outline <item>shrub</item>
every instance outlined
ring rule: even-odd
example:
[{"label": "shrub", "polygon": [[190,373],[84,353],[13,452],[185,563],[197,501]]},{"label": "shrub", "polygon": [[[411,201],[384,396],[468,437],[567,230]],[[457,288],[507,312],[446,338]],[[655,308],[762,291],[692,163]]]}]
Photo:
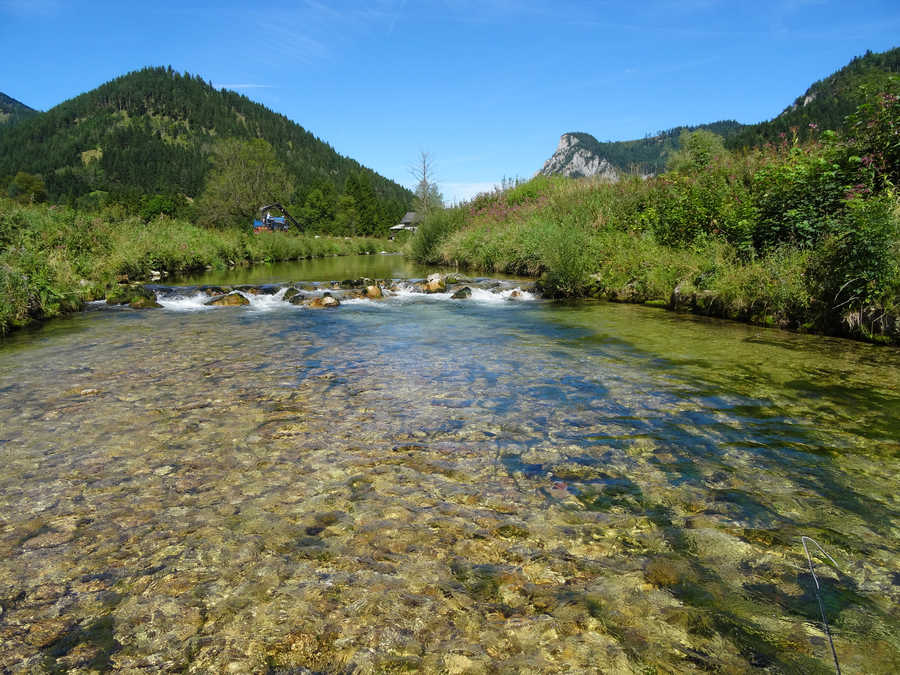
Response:
[{"label": "shrub", "polygon": [[416,261],[427,264],[438,263],[440,259],[439,246],[450,234],[462,227],[465,221],[465,215],[463,209],[459,208],[433,210],[419,226],[415,234],[409,241],[409,253]]},{"label": "shrub", "polygon": [[860,106],[847,120],[853,138],[848,145],[860,159],[863,166],[872,168],[876,173],[876,187],[880,189],[888,185],[900,188],[900,97],[895,93],[881,93]]},{"label": "shrub", "polygon": [[545,269],[541,282],[544,292],[555,297],[575,296],[582,293],[587,284],[590,271],[590,259],[588,255],[588,235],[584,229],[549,221],[543,227],[543,238],[539,249],[542,262]]},{"label": "shrub", "polygon": [[898,245],[900,238],[900,224],[895,201],[889,193],[869,200],[849,200],[842,216],[833,222],[832,230],[811,256],[807,270],[807,283],[826,324],[834,324],[842,315],[866,305],[882,305],[892,302],[900,290],[900,269]]},{"label": "shrub", "polygon": [[667,174],[654,182],[650,208],[642,213],[642,220],[653,232],[659,242],[668,246],[689,246],[701,235],[722,237],[741,250],[749,248],[756,214],[747,189],[741,178],[730,173],[730,167],[725,164],[706,167],[698,173],[688,174]]},{"label": "shrub", "polygon": [[795,146],[786,158],[774,160],[757,171],[753,179],[753,199],[758,215],[758,222],[753,235],[755,250],[762,251],[784,243],[805,247],[814,246],[828,230],[831,217],[842,210],[848,176],[842,169],[834,153],[815,150],[806,152]]}]

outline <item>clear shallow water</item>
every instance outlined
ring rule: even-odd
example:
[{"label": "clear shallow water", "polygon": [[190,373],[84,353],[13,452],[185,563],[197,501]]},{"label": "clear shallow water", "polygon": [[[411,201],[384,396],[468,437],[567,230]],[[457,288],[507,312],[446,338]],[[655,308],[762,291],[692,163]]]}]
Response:
[{"label": "clear shallow water", "polygon": [[837,560],[840,575],[818,561],[816,568],[843,672],[889,673],[898,671],[900,358],[895,350],[686,317],[636,306],[432,298],[411,295],[317,311],[281,303],[200,311],[101,309],[7,340],[0,349],[0,664],[8,670],[88,668],[256,672],[302,668],[330,671],[560,672],[834,671],[800,537],[812,536]]},{"label": "clear shallow water", "polygon": [[423,277],[428,272],[427,268],[413,262],[401,255],[391,254],[375,254],[355,256],[339,256],[244,267],[224,270],[212,270],[200,274],[178,278],[173,282],[187,285],[216,284],[236,284],[273,283],[291,281],[325,281],[364,277],[379,279]]},{"label": "clear shallow water", "polygon": [[336,281],[364,277],[375,279],[399,279],[422,278],[435,271],[435,268],[418,264],[399,254],[375,254],[355,256],[337,256],[221,270],[212,270],[200,274],[167,280],[167,282],[186,285],[243,284],[260,284],[293,281]]}]

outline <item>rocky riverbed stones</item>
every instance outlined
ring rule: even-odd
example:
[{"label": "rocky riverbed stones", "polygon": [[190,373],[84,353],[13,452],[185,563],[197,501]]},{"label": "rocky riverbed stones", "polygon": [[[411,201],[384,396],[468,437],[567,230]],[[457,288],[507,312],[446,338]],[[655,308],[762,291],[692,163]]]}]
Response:
[{"label": "rocky riverbed stones", "polygon": [[[157,295],[163,300],[192,298],[199,294],[210,297],[203,304],[210,306],[245,306],[268,302],[263,296],[295,305],[318,309],[339,307],[347,299],[382,300],[397,296],[409,297],[410,293],[435,294],[449,294],[452,299],[460,300],[472,297],[474,289],[486,290],[507,300],[531,298],[535,290],[534,285],[488,279],[468,279],[459,275],[444,275],[436,273],[423,280],[375,280],[363,277],[336,282],[306,282],[298,283],[225,286],[213,285],[190,287],[173,287],[151,284],[143,288],[142,295],[147,298],[153,297],[152,304],[159,306],[155,299]],[[112,301],[128,300],[131,291],[130,287],[111,295]],[[143,305],[131,304],[135,307]]]},{"label": "rocky riverbed stones", "polygon": [[[827,672],[830,657],[798,536],[809,531],[840,561],[840,576],[823,564],[819,580],[837,623],[836,646],[846,672],[893,672],[897,654],[896,544],[891,522],[896,447],[879,401],[895,401],[896,363],[870,350],[846,350],[855,367],[829,371],[803,335],[788,338],[797,371],[821,377],[821,397],[776,394],[770,379],[795,383],[796,373],[734,358],[733,373],[712,374],[726,335],[698,322],[653,324],[641,308],[618,307],[591,323],[585,311],[518,312],[512,303],[492,315],[433,297],[404,308],[410,286],[398,284],[400,323],[375,303],[348,304],[326,319],[287,304],[274,316],[242,308],[185,315],[150,311],[136,321],[124,312],[74,317],[78,330],[54,332],[0,354],[0,485],[0,672],[460,672]],[[608,340],[610,317],[632,317],[629,341]],[[690,336],[668,354],[660,341],[640,340],[654,330]],[[831,405],[851,388],[864,392],[850,414]],[[886,371],[861,388],[856,371]],[[752,354],[786,354],[759,340]],[[808,452],[810,448],[840,447],[841,453]],[[732,350],[747,345],[727,332]],[[483,296],[482,281],[465,283]],[[514,284],[494,288],[504,298]]]}]

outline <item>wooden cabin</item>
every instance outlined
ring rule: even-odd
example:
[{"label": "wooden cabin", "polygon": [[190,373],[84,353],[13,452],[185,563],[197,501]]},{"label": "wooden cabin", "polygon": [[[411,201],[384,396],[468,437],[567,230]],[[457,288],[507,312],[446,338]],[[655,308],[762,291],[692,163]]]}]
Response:
[{"label": "wooden cabin", "polygon": [[390,239],[393,239],[396,234],[403,231],[415,232],[421,219],[415,211],[411,211],[406,213],[398,224],[389,228],[390,232]]}]

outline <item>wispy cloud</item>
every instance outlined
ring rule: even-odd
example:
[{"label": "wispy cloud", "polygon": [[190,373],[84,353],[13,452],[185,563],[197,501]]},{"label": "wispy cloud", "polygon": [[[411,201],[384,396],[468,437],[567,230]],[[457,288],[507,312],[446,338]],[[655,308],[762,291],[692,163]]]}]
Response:
[{"label": "wispy cloud", "polygon": [[20,16],[39,16],[46,17],[56,15],[62,7],[60,0],[0,0],[0,9],[12,14]]},{"label": "wispy cloud", "polygon": [[255,25],[255,32],[267,35],[267,49],[276,52],[279,58],[309,64],[330,60],[336,53],[340,52],[342,44],[355,39],[358,35],[375,31],[391,33],[403,16],[406,0],[379,0],[350,7],[338,7],[316,0],[307,0],[292,8],[266,11],[256,10],[248,17]]}]

